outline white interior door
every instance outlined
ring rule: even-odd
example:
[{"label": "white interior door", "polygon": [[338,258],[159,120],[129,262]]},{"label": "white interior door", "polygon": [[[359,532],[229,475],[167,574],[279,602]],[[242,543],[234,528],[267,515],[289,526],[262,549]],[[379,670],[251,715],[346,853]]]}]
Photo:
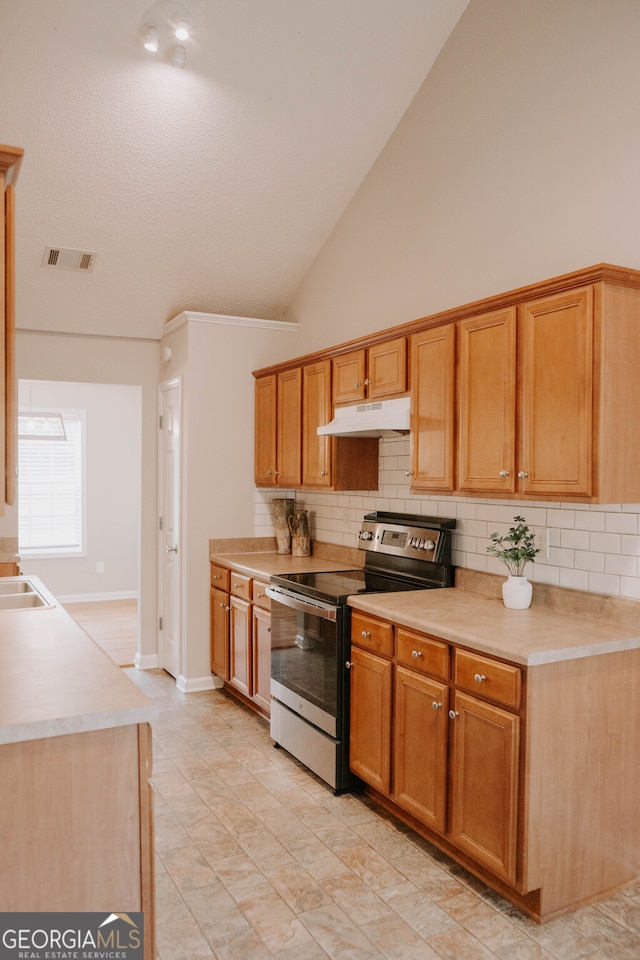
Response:
[{"label": "white interior door", "polygon": [[181,645],[181,605],[182,597],[181,574],[180,516],[181,494],[181,378],[176,378],[160,384],[159,459],[159,503],[160,507],[159,530],[159,640],[158,644],[160,664],[168,673],[177,678],[180,673]]}]

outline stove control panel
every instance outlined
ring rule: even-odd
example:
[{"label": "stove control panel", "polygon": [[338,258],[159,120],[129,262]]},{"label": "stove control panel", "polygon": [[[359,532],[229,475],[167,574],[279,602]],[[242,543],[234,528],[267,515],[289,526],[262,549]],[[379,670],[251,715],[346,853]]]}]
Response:
[{"label": "stove control panel", "polygon": [[394,524],[387,521],[377,521],[365,519],[358,534],[358,548],[398,556],[418,558],[424,560],[439,561],[438,548],[443,532],[436,530],[401,524]]}]

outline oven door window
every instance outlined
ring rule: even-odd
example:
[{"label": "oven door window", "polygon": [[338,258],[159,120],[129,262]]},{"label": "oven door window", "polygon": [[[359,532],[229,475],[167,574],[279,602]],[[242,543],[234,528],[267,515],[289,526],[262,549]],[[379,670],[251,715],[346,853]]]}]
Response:
[{"label": "oven door window", "polygon": [[341,629],[341,617],[336,621],[330,621],[314,614],[289,608],[277,602],[272,602],[272,626],[271,633],[272,655],[272,678],[294,693],[336,718],[339,693],[338,640]]}]

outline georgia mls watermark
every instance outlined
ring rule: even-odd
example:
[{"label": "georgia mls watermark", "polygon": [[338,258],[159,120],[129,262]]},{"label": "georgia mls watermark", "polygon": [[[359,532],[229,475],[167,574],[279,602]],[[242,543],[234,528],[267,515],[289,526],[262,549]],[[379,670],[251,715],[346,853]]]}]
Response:
[{"label": "georgia mls watermark", "polygon": [[25,913],[0,913],[0,960],[144,960],[144,922],[142,913],[37,912]]}]

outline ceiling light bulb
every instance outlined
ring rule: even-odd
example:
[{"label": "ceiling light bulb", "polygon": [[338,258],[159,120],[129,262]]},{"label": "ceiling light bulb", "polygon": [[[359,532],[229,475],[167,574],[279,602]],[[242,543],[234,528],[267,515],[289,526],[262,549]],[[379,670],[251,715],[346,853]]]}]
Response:
[{"label": "ceiling light bulb", "polygon": [[144,37],[144,48],[149,51],[154,53],[158,51],[158,34],[155,26],[149,24],[145,26]]},{"label": "ceiling light bulb", "polygon": [[174,45],[171,49],[171,61],[174,66],[184,69],[186,61],[186,51],[184,46],[180,45]]},{"label": "ceiling light bulb", "polygon": [[189,27],[187,22],[182,16],[175,19],[175,36],[177,40],[184,41],[189,38]]}]

